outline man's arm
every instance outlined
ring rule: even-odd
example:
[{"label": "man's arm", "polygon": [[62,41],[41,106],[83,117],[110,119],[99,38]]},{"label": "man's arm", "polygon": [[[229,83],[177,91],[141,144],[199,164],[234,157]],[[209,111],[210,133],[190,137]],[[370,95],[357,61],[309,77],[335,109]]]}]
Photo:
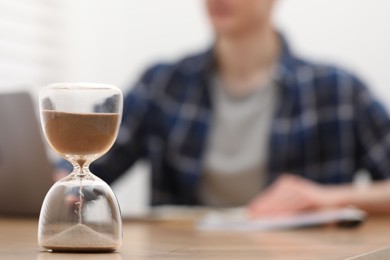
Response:
[{"label": "man's arm", "polygon": [[118,137],[115,143],[108,153],[91,165],[91,172],[109,183],[111,183],[127,171],[137,160],[146,156],[146,143],[147,135],[149,131],[148,127],[150,118],[148,117],[152,96],[151,84],[154,72],[154,68],[147,71],[141,78],[141,79],[135,86],[126,96],[124,100],[124,105],[122,121]]},{"label": "man's arm", "polygon": [[352,184],[342,185],[321,185],[298,176],[288,175],[284,175],[252,201],[249,205],[249,211],[254,217],[258,217],[268,215],[290,214],[302,211],[341,207],[352,205],[360,208],[374,214],[390,213],[390,118],[386,110],[371,94],[362,82],[351,76],[351,86],[353,86],[353,102],[355,119],[354,122],[354,132],[356,147],[356,160],[359,164],[359,167],[367,169],[371,175],[374,182],[366,187],[356,187]]},{"label": "man's arm", "polygon": [[[91,172],[109,183],[110,183],[119,177],[139,159],[145,156],[147,128],[148,119],[147,117],[151,96],[151,92],[149,87],[153,72],[153,69],[150,69],[142,76],[140,80],[130,92],[125,96],[122,121],[117,139],[110,151],[101,158],[91,164]],[[57,166],[57,170],[54,178],[59,179],[68,174],[72,167],[66,161],[62,161]]]},{"label": "man's arm", "polygon": [[373,214],[386,214],[390,213],[390,180],[381,181],[375,182],[365,187],[355,186],[351,184],[343,185],[321,185],[298,176],[286,174],[280,177],[276,182],[269,187],[250,203],[248,207],[250,214],[255,217],[286,215],[292,214],[304,211],[309,211],[350,206],[354,206]]}]

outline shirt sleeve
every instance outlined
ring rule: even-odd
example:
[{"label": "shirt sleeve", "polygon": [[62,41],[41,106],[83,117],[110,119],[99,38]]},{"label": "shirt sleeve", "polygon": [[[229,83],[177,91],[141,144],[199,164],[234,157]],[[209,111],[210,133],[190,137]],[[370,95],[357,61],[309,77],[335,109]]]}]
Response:
[{"label": "shirt sleeve", "polygon": [[[109,151],[109,152],[91,164],[90,168],[92,173],[101,178],[108,183],[111,183],[123,174],[139,159],[144,157],[146,153],[146,146],[147,124],[148,120],[147,116],[151,97],[151,91],[150,84],[152,76],[152,68],[145,73],[131,91],[125,96],[124,101],[122,121],[117,139],[113,146]],[[60,168],[71,171],[72,167],[67,161],[63,160],[57,164],[57,168]]]},{"label": "shirt sleeve", "polygon": [[355,115],[356,119],[355,123],[356,139],[356,147],[357,161],[360,165],[359,166],[368,170],[371,175],[373,180],[381,180],[390,177],[390,120],[389,115],[384,106],[378,101],[361,81],[357,79],[354,79],[355,95]]}]

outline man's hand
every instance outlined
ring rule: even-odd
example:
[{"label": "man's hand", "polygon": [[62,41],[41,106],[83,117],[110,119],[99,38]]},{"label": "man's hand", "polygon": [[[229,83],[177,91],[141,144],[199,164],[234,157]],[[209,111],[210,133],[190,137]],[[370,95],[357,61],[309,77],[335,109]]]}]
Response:
[{"label": "man's hand", "polygon": [[337,190],[331,187],[320,185],[298,176],[289,174],[285,174],[280,177],[269,187],[251,202],[248,207],[250,215],[254,218],[268,216],[280,216],[289,215],[305,211],[310,211],[334,207],[342,206],[340,195]]}]

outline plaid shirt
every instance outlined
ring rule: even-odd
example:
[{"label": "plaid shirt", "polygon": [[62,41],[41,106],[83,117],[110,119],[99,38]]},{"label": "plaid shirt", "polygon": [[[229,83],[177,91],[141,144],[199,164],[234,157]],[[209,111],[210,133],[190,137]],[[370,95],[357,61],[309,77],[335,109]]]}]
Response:
[{"label": "plaid shirt", "polygon": [[[267,179],[269,184],[282,173],[290,172],[325,184],[333,183],[338,184],[351,182],[356,171],[362,168],[367,169],[375,181],[389,177],[390,171],[390,120],[385,110],[371,94],[363,83],[353,75],[335,67],[310,63],[294,56],[282,37],[282,51],[276,72],[275,84],[278,88],[278,101],[272,124],[269,138]],[[201,54],[186,58],[174,64],[157,65],[147,70],[135,87],[125,98],[123,121],[118,139],[109,153],[93,165],[92,171],[110,183],[121,175],[138,159],[144,158],[150,161],[152,168],[152,204],[182,204],[193,205],[198,203],[197,192],[202,172],[202,161],[212,118],[212,105],[209,88],[213,70],[213,54],[211,50]]]}]

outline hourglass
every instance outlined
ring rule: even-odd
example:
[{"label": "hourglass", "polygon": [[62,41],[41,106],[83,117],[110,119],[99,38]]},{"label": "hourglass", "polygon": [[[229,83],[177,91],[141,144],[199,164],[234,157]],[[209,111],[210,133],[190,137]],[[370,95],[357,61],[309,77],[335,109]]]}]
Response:
[{"label": "hourglass", "polygon": [[60,180],[53,185],[45,197],[40,214],[38,232],[38,242],[41,247],[54,251],[84,251],[88,252],[105,251],[113,251],[119,248],[122,242],[122,224],[119,206],[116,198],[110,187],[102,180],[91,173],[88,166],[95,160],[106,153],[112,146],[116,138],[122,114],[123,98],[121,90],[116,87],[108,85],[84,83],[62,83],[49,85],[40,91],[40,110],[41,122],[46,139],[53,150],[73,165],[73,171],[66,177]]}]

